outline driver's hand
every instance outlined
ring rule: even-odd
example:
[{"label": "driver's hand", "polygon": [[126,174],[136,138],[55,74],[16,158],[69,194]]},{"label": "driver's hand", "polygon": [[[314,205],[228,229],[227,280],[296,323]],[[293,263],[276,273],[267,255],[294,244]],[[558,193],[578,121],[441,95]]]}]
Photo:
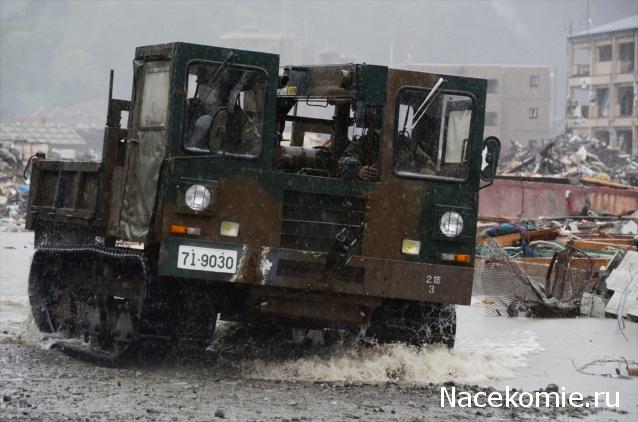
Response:
[{"label": "driver's hand", "polygon": [[358,175],[359,179],[367,181],[373,181],[378,180],[379,176],[379,172],[378,168],[374,165],[370,166],[364,166],[359,170]]}]

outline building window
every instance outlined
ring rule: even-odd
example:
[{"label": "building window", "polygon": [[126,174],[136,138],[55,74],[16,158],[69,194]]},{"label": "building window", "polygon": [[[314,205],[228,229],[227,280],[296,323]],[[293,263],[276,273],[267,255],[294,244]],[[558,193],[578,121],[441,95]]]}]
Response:
[{"label": "building window", "polygon": [[592,59],[592,50],[588,47],[576,47],[574,50],[574,65],[575,65],[572,69],[572,75],[577,76],[586,76],[590,74],[590,67]]},{"label": "building window", "polygon": [[629,117],[633,115],[633,105],[634,95],[632,86],[625,86],[623,87],[618,87],[618,102],[620,106],[620,117]]},{"label": "building window", "polygon": [[530,79],[529,83],[530,87],[538,87],[539,85],[539,75],[535,74],[531,74],[533,75],[530,75]]},{"label": "building window", "polygon": [[497,126],[498,114],[499,113],[493,112],[486,112],[485,117],[485,125],[488,126]]},{"label": "building window", "polygon": [[497,93],[498,91],[498,79],[488,79],[487,84],[487,92],[490,93]]},{"label": "building window", "polygon": [[617,129],[616,134],[616,141],[621,151],[625,153],[630,154],[632,149],[632,128],[626,129]]},{"label": "building window", "polygon": [[634,71],[634,45],[633,41],[628,43],[623,43],[619,44],[619,50],[620,72],[623,73],[628,73]]},{"label": "building window", "polygon": [[596,103],[598,112],[597,117],[609,117],[609,88],[598,88],[596,91]]},{"label": "building window", "polygon": [[590,93],[589,89],[578,88],[574,88],[571,93],[568,103],[569,109],[569,114],[572,118],[579,119],[584,118],[588,118],[589,116]]},{"label": "building window", "polygon": [[529,110],[529,116],[528,114],[529,119],[537,119],[538,117],[538,107],[530,107]]},{"label": "building window", "polygon": [[610,45],[605,45],[603,46],[599,46],[598,49],[598,62],[606,62],[611,61],[612,57],[612,46]]}]

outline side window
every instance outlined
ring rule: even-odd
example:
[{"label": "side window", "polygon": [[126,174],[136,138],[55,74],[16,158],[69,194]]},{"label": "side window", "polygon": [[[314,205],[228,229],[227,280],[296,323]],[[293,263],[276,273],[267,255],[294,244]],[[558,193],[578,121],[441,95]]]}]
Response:
[{"label": "side window", "polygon": [[152,127],[165,125],[168,107],[169,75],[168,69],[165,67],[163,68],[152,68],[145,73],[142,97],[142,103],[140,114],[140,127]]},{"label": "side window", "polygon": [[397,129],[394,150],[395,163],[394,164],[395,172],[400,175],[420,177],[441,177],[462,180],[467,179],[469,172],[469,155],[471,126],[474,107],[472,98],[467,95],[445,92],[434,93],[428,100],[429,90],[413,88],[404,88],[399,91],[395,124]]},{"label": "side window", "polygon": [[191,64],[188,69],[188,85],[183,144],[186,150],[198,153],[218,153],[241,156],[255,157],[260,154],[262,147],[263,119],[267,78],[264,70],[234,66],[223,66],[219,63],[197,62]]}]

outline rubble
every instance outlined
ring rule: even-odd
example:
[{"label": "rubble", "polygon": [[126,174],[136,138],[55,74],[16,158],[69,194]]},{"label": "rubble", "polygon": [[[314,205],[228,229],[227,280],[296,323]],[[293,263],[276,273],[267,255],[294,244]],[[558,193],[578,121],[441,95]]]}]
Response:
[{"label": "rubble", "polygon": [[482,230],[479,236],[478,259],[482,267],[481,286],[486,295],[484,302],[489,313],[497,315],[539,317],[574,317],[580,315],[603,317],[620,313],[623,317],[637,318],[638,268],[638,237],[633,225],[631,234],[622,233],[629,223],[636,224],[634,219],[618,219],[568,217],[563,220],[504,221],[497,224],[482,221],[479,225]]},{"label": "rubble", "polygon": [[623,317],[630,316],[638,320],[638,252],[633,251],[629,251],[618,267],[609,276],[606,281],[607,289],[612,290],[613,294],[605,308],[606,313]]},{"label": "rubble", "polygon": [[638,186],[638,162],[632,159],[630,154],[626,154],[595,138],[584,138],[577,135],[561,135],[555,138],[523,146],[516,142],[512,142],[511,146],[501,154],[499,166],[499,175],[540,176],[574,179],[582,183],[625,188],[629,186]]},{"label": "rubble", "polygon": [[0,231],[18,231],[23,230],[27,208],[29,185],[22,177],[21,171],[23,166],[18,153],[15,149],[0,146]]}]

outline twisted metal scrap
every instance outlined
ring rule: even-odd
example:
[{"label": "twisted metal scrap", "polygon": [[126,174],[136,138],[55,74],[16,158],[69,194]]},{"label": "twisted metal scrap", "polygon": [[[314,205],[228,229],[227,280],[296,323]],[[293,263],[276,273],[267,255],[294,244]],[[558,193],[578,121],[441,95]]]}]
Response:
[{"label": "twisted metal scrap", "polygon": [[494,239],[490,239],[482,246],[481,253],[484,262],[481,277],[481,283],[486,296],[483,302],[489,315],[517,317],[515,316],[538,317],[564,317],[575,316],[579,314],[579,306],[582,293],[593,287],[591,268],[584,270],[572,266],[573,258],[583,258],[584,253],[570,249],[558,252],[555,256],[545,281],[545,286],[529,277]]}]

